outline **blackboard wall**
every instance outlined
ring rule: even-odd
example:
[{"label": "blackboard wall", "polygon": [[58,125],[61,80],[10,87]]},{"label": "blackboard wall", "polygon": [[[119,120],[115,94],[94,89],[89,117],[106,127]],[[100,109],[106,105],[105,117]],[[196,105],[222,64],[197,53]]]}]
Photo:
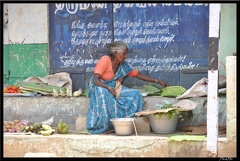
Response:
[{"label": "blackboard wall", "polygon": [[[150,76],[167,81],[171,85],[180,85],[188,89],[197,81],[203,77],[207,77],[209,37],[209,4],[179,3],[99,3],[52,3],[49,4],[50,14],[50,62],[51,74],[64,71],[70,73],[73,83],[73,90],[80,88],[85,89],[88,83],[89,79],[93,74],[93,70],[97,62],[101,56],[106,54],[105,44],[112,41],[122,40],[128,43],[130,50],[127,61],[135,67],[141,72]],[[123,84],[130,87],[136,85],[142,85],[148,83],[132,78],[128,78]]]}]

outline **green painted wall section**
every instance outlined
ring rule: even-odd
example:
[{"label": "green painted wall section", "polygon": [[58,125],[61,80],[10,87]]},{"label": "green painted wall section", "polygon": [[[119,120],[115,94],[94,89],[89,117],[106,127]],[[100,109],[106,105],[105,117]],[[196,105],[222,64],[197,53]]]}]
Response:
[{"label": "green painted wall section", "polygon": [[8,45],[4,45],[3,48],[4,54],[3,52],[4,56],[3,59],[4,57],[3,64],[3,71],[4,75],[3,73],[3,79],[4,83],[7,82],[8,78],[8,75],[7,75],[9,67],[9,66],[8,62],[7,64],[8,60],[9,46]]},{"label": "green painted wall section", "polygon": [[[4,45],[4,83],[12,84],[16,84],[19,81],[24,80],[29,77],[32,76],[43,77],[49,74],[49,59],[48,44],[11,44],[9,45]],[[10,75],[8,75],[8,71],[10,71]]]},{"label": "green painted wall section", "polygon": [[220,42],[219,40],[220,45],[219,49],[220,53],[219,68],[219,75],[220,75],[226,76],[226,71],[225,67],[226,63],[226,56],[230,56],[231,55],[235,52],[237,52],[236,47],[236,37],[237,35],[236,30],[237,32],[236,25],[237,17],[236,6],[237,8],[236,4],[221,4],[221,11],[220,30]]}]

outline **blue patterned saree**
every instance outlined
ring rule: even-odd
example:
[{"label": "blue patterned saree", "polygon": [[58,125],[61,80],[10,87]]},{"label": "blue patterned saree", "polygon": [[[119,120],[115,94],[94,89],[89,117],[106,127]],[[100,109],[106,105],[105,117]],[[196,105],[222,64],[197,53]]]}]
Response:
[{"label": "blue patterned saree", "polygon": [[[87,117],[87,128],[91,134],[95,134],[104,133],[114,129],[110,119],[115,118],[124,118],[134,113],[141,111],[143,106],[141,93],[137,90],[128,88],[123,85],[119,98],[114,97],[106,88],[100,87],[95,85],[93,81],[93,76],[92,76],[88,85],[87,96],[90,100]],[[105,81],[101,80],[109,86],[114,88],[118,79],[126,77],[128,73],[134,69],[125,61],[124,63],[120,65],[118,70],[115,75],[115,77],[111,80]]]}]

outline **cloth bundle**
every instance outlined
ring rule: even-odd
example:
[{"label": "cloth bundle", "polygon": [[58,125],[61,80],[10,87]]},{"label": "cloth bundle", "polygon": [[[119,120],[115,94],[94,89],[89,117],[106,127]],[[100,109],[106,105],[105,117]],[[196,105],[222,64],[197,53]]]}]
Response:
[{"label": "cloth bundle", "polygon": [[116,93],[116,98],[119,98],[120,96],[121,91],[122,89],[122,85],[120,81],[116,81],[115,90],[117,94]]}]

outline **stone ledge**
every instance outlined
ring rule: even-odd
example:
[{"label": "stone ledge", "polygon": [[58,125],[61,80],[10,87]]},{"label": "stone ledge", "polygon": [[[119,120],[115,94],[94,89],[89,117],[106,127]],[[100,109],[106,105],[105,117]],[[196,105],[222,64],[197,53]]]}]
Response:
[{"label": "stone ledge", "polygon": [[[4,157],[23,157],[27,153],[54,153],[58,157],[207,157],[207,144],[206,140],[202,141],[197,141],[193,140],[187,141],[186,140],[180,141],[172,141],[168,142],[167,139],[170,134],[159,134],[149,133],[138,135],[133,134],[129,136],[118,136],[113,133],[108,134],[95,135],[77,134],[54,134],[49,136],[35,135],[4,135],[3,141],[4,143]],[[225,136],[219,136],[218,145],[218,157],[236,157],[236,141],[227,141]],[[14,148],[12,148],[14,144]]]},{"label": "stone ledge", "polygon": [[[53,126],[56,126],[59,120],[62,119],[62,121],[70,124],[75,126],[77,117],[83,117],[87,115],[89,100],[88,98],[83,96],[84,97],[68,97],[60,98],[62,97],[57,98],[51,97],[4,97],[3,105],[4,109],[3,120],[8,121],[19,119],[19,120],[24,119],[28,119],[33,122],[38,121],[43,121],[48,119],[54,116]],[[194,117],[190,120],[183,121],[183,122],[179,121],[178,126],[179,128],[183,126],[198,126],[199,124],[206,123],[207,111],[207,97],[189,98],[193,101],[198,103],[198,106],[193,111]],[[175,98],[164,97],[154,96],[146,96],[148,97],[143,97],[144,109],[148,109],[153,107],[156,104],[162,105],[163,104],[176,103],[180,101]],[[226,97],[219,97],[219,125],[226,125]]]}]

